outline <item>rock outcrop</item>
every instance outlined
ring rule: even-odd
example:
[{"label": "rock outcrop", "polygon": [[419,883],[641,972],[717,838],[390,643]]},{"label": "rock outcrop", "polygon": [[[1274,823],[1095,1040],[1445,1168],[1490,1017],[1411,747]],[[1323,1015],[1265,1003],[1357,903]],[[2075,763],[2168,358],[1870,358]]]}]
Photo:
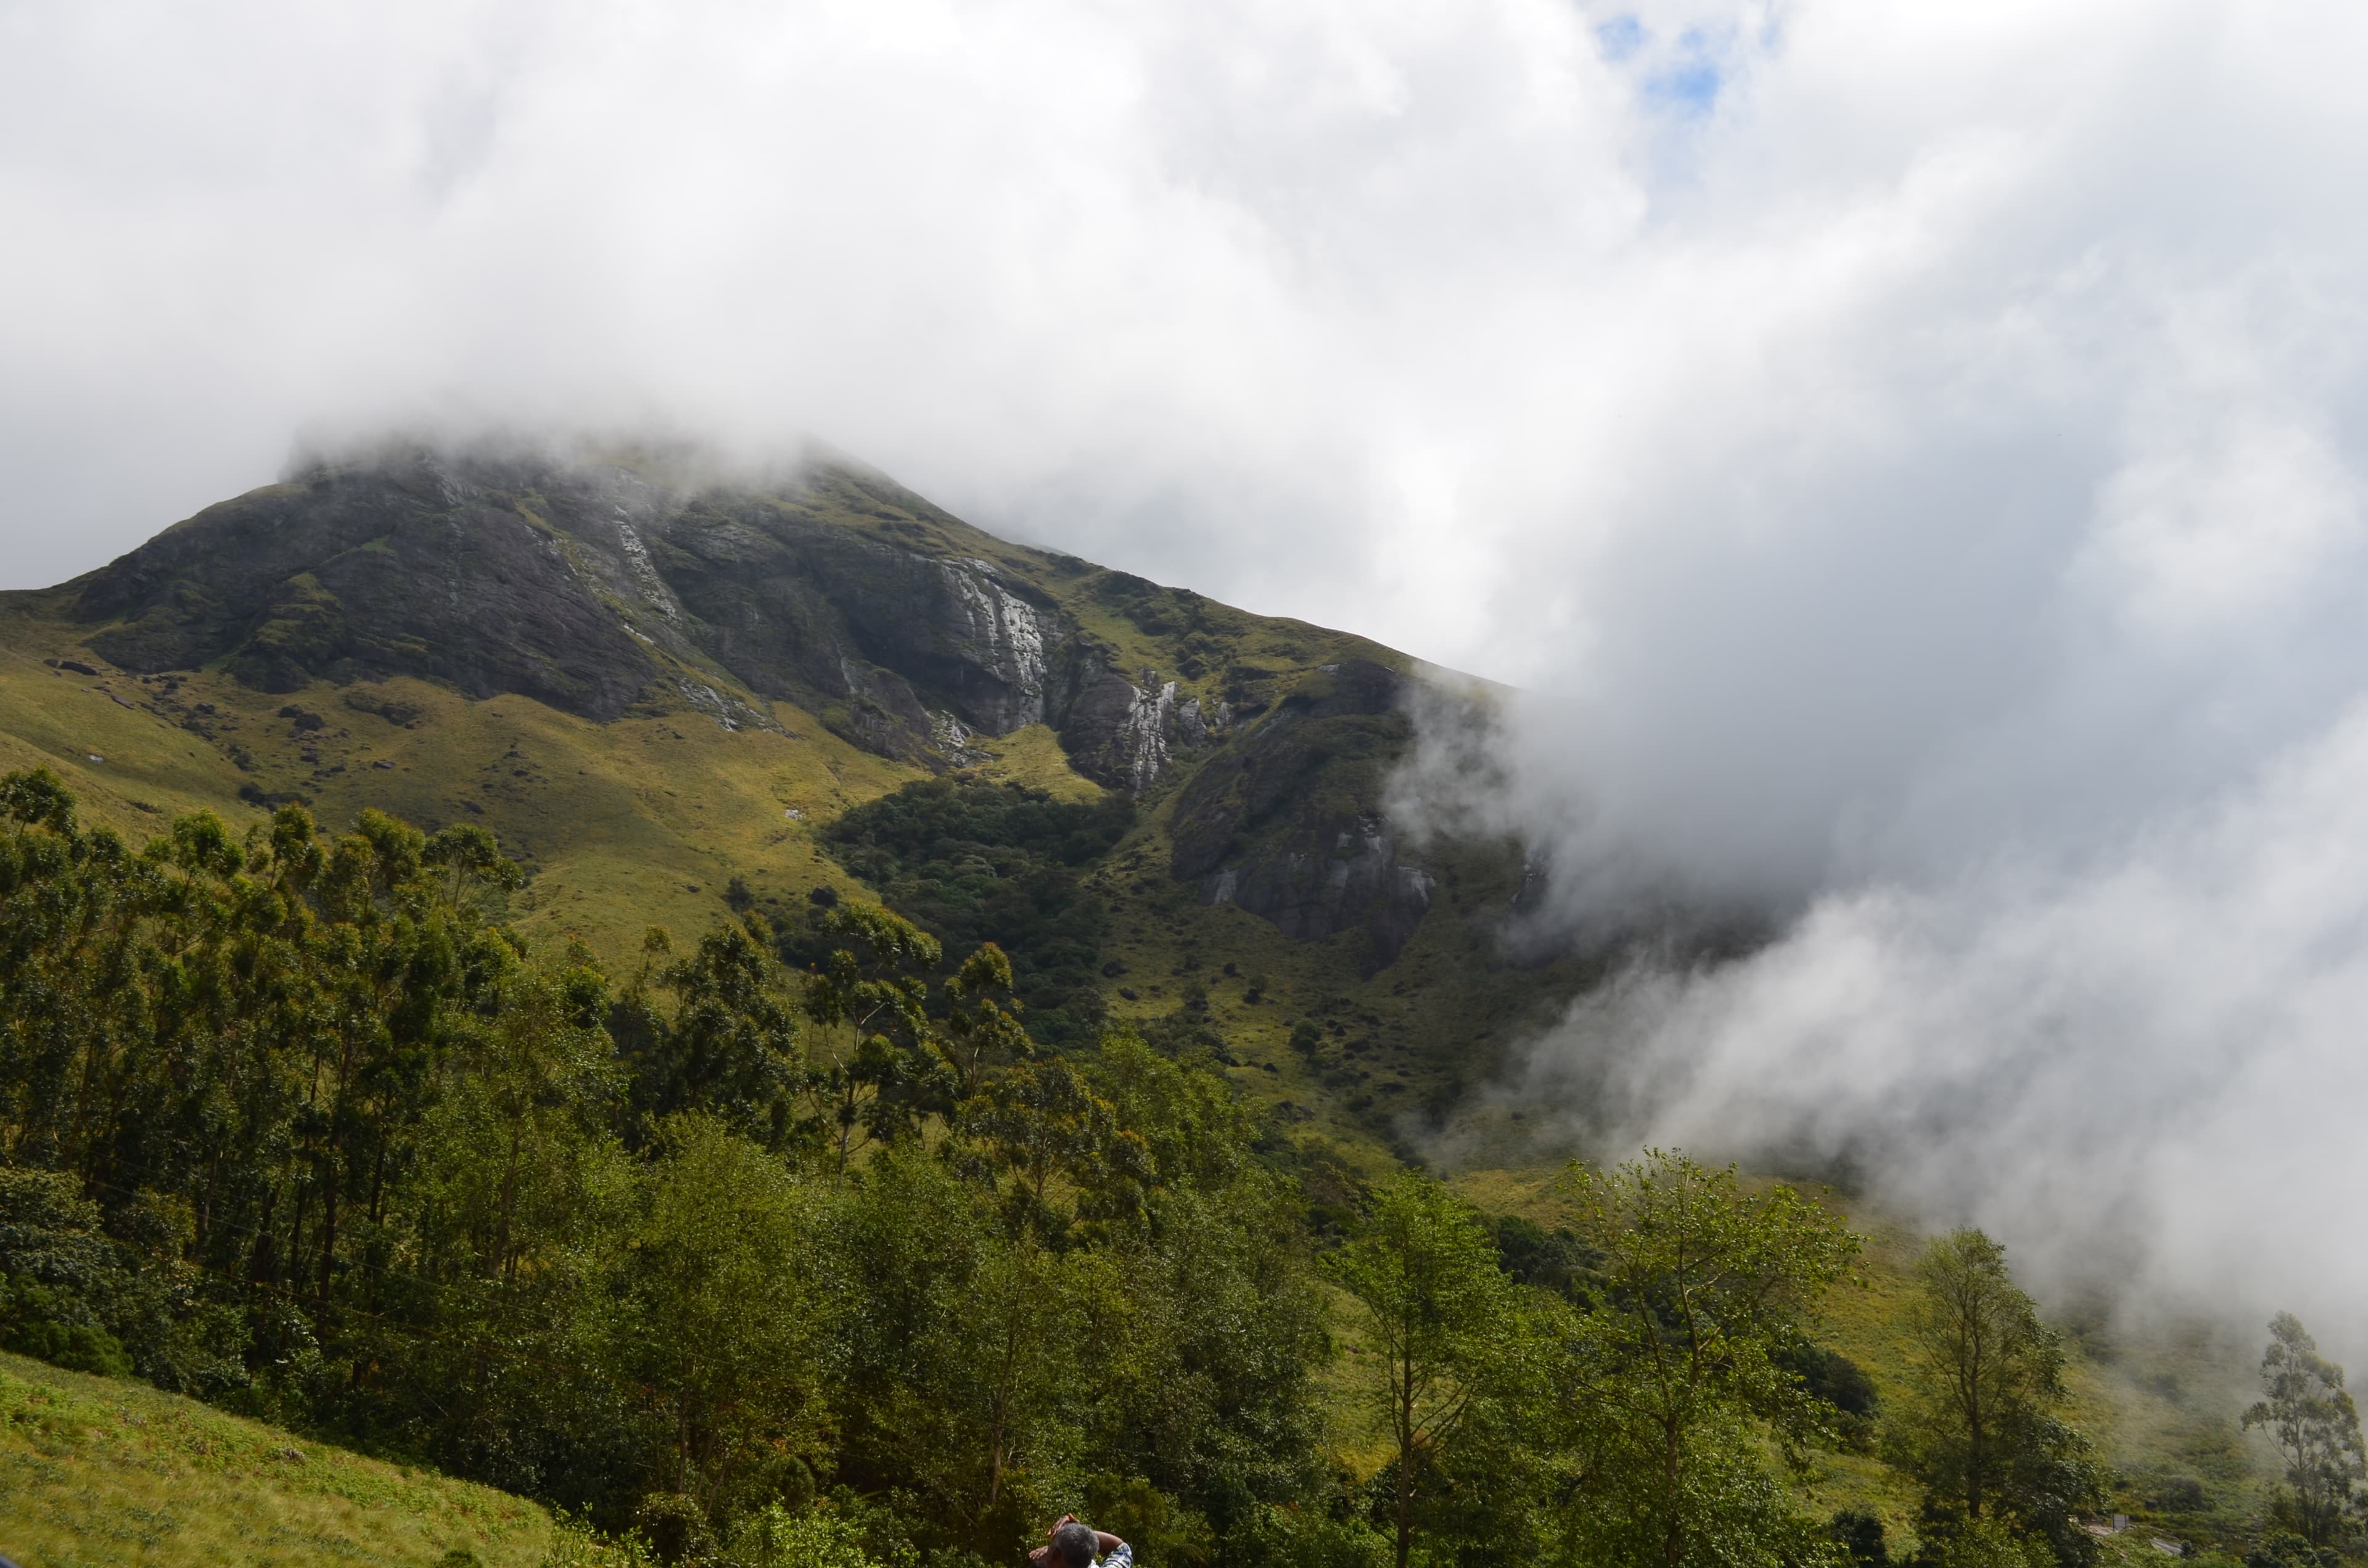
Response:
[{"label": "rock outcrop", "polygon": [[1202,767],[1179,794],[1172,824],[1171,875],[1197,882],[1202,903],[1235,903],[1297,938],[1320,939],[1358,927],[1366,932],[1368,970],[1394,963],[1429,907],[1436,882],[1428,871],[1406,859],[1395,835],[1376,809],[1385,773],[1406,746],[1410,732],[1401,703],[1404,677],[1374,663],[1353,661],[1328,667],[1281,699],[1257,726]]},{"label": "rock outcrop", "polygon": [[1156,672],[1144,670],[1140,687],[1114,670],[1106,669],[1079,691],[1064,718],[1062,737],[1074,767],[1107,786],[1144,793],[1169,772],[1179,750],[1201,748],[1225,729],[1230,716],[1221,701],[1213,713],[1205,712],[1198,698],[1179,698],[1176,681],[1159,682]]},{"label": "rock outcrop", "polygon": [[489,504],[478,487],[420,464],[272,487],[200,512],[84,581],[74,607],[85,619],[121,619],[92,638],[92,645],[121,667],[148,674],[224,659],[242,681],[275,692],[293,690],[313,677],[397,671],[447,681],[477,698],[513,690],[589,718],[618,716],[656,674],[655,663],[599,593],[599,584],[571,562],[564,540],[509,506]]},{"label": "rock outcrop", "polygon": [[1088,777],[1140,793],[1165,779],[1179,753],[1207,743],[1212,718],[1171,681],[1130,682],[1043,588],[974,548],[989,540],[879,475],[827,462],[765,486],[694,482],[620,465],[517,454],[452,455],[412,448],[366,462],[328,464],[199,514],[76,585],[75,613],[106,625],[91,643],[122,667],[150,674],[223,660],[242,680],[278,692],[314,680],[403,673],[447,681],[476,698],[513,690],[594,720],[612,720],[657,686],[730,727],[769,721],[731,689],[795,703],[857,744],[902,760],[953,767],[973,759],[972,739],[1051,723]]}]

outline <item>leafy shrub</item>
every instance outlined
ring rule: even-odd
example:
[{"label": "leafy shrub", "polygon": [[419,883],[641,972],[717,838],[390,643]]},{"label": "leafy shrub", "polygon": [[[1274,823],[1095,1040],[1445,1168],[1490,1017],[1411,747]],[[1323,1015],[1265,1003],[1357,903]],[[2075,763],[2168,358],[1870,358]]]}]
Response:
[{"label": "leafy shrub", "polygon": [[27,1277],[17,1276],[0,1285],[0,1347],[70,1369],[107,1376],[126,1376],[132,1370],[131,1360],[118,1339],[93,1322],[86,1305],[70,1294],[48,1288]]},{"label": "leafy shrub", "polygon": [[1884,1568],[1889,1562],[1884,1521],[1875,1515],[1855,1510],[1840,1510],[1834,1515],[1829,1526],[1829,1533],[1835,1544],[1841,1549],[1849,1562],[1866,1568]]},{"label": "leafy shrub", "polygon": [[774,1504],[743,1518],[734,1528],[723,1560],[733,1568],[882,1568],[882,1560],[873,1555],[858,1527],[840,1514],[822,1508],[794,1513]]}]

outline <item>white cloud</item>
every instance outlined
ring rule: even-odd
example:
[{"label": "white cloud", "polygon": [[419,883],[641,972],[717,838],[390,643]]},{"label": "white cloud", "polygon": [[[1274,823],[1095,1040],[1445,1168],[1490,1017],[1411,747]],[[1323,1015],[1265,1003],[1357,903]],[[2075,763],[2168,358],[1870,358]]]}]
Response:
[{"label": "white cloud", "polygon": [[1686,975],[1645,967],[1586,1002],[1530,1058],[1512,1095],[1568,1108],[1600,1139],[1671,1143],[1725,1155],[1847,1158],[1887,1201],[1932,1221],[1991,1224],[2054,1281],[2162,1293],[2186,1306],[2300,1310],[2356,1347],[2368,1266],[2344,1241],[2368,1161],[2354,1128],[2368,1085],[2358,1030],[2368,1011],[2368,702],[2213,807],[2167,815],[2106,846],[2079,870],[1998,860],[1930,889],[1867,888],[1825,895],[1784,938],[1741,963]]},{"label": "white cloud", "polygon": [[[756,448],[814,431],[984,522],[1256,608],[1338,623],[1532,690],[1494,757],[1503,787],[1470,806],[1552,842],[1572,904],[1648,885],[1809,911],[1797,936],[1736,976],[1668,992],[1665,1022],[1622,1025],[1691,1089],[1635,1093],[1660,1125],[1702,1131],[1819,1051],[1857,1053],[1856,1085],[1809,1124],[1838,1142],[1946,1113],[1965,1148],[2073,1146],[2053,1108],[2144,1101],[2146,1133],[2077,1147],[2100,1202],[2158,1171],[2188,1218],[2140,1226],[2167,1250],[2241,1244],[2217,1210],[2253,1190],[2185,1182],[2181,1151],[2205,1148],[2295,1180],[2353,1175],[2321,1142],[2274,1135],[2253,1062],[2325,1071],[2324,1104],[2368,1109],[2334,1047],[2353,968],[2347,904],[2275,893],[2359,838],[2345,781],[2368,650],[2361,485],[2368,442],[2368,210],[2349,198],[2368,128],[2356,74],[2368,13],[2328,0],[2132,0],[1905,6],[1880,0],[1314,0],[1258,4],[433,0],[394,8],[90,0],[0,11],[0,582],[26,586],[90,567],[194,507],[270,476],[296,434],[420,419],[677,424]],[[2009,1204],[2013,1171],[1945,1160],[1909,1171],[1935,1203]]]}]

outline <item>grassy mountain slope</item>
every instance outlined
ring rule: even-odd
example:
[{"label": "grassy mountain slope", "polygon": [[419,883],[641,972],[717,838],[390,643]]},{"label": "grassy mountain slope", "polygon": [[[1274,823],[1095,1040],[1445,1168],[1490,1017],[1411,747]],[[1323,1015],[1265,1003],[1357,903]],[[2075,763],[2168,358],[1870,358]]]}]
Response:
[{"label": "grassy mountain slope", "polygon": [[[1402,701],[1413,662],[1356,637],[1265,617],[991,537],[862,469],[826,464],[779,483],[694,486],[635,459],[593,473],[484,466],[364,469],[267,488],[170,529],[156,551],[51,591],[0,596],[0,768],[54,767],[92,814],[139,838],[199,807],[252,824],[276,801],[302,798],[334,829],[375,806],[429,827],[472,821],[494,829],[529,875],[507,914],[544,951],[580,941],[619,971],[632,967],[650,924],[689,937],[734,916],[738,890],[787,923],[815,892],[875,897],[828,831],[849,813],[929,778],[1019,784],[1068,801],[1132,796],[1133,827],[1075,871],[1100,914],[1094,971],[1110,1013],[1173,1032],[1208,1026],[1237,1086],[1309,1143],[1378,1170],[1396,1137],[1444,1113],[1491,1075],[1508,1041],[1591,977],[1582,959],[1510,967],[1497,939],[1524,873],[1511,844],[1407,845],[1382,816],[1384,780],[1409,740]],[[435,1561],[458,1545],[487,1562],[532,1560],[547,1524],[522,1503],[324,1450],[156,1393],[0,1360],[0,1442],[10,1468],[0,1543],[31,1562]],[[2262,1459],[2233,1428],[2251,1347],[2192,1330],[2135,1335],[2075,1318],[2078,1412],[2121,1475],[2119,1505],[2169,1540],[2234,1542],[2259,1520]],[[1901,1319],[1913,1238],[1864,1214],[1873,1241],[1861,1279],[1837,1295],[1832,1340],[1892,1400],[1905,1385]],[[1867,1508],[1912,1536],[1914,1497],[1871,1455],[1818,1454],[1807,1483],[1816,1506]],[[1462,1186],[1486,1211],[1555,1221],[1555,1199],[1510,1131]],[[1370,1375],[1345,1312],[1335,1399]],[[1044,655],[1013,662],[1012,626],[1041,632]],[[2117,1560],[2153,1554],[2150,1532],[2107,1542]],[[994,598],[992,636],[962,616]],[[956,866],[981,859],[958,843],[932,855]]]},{"label": "grassy mountain slope", "polygon": [[328,1562],[393,1568],[525,1568],[543,1561],[552,1524],[542,1508],[507,1494],[324,1446],[139,1383],[72,1372],[0,1354],[0,1548],[27,1568],[291,1568]]},{"label": "grassy mountain slope", "polygon": [[[1533,1008],[1574,983],[1570,968],[1507,971],[1495,928],[1520,883],[1510,846],[1402,846],[1379,818],[1383,783],[1408,734],[1397,697],[1413,662],[1362,639],[1231,607],[985,535],[866,470],[825,466],[769,489],[715,489],[646,504],[638,546],[665,582],[643,575],[641,555],[602,556],[601,508],[561,504],[571,475],[466,470],[473,511],[418,520],[420,482],[398,464],[268,488],[200,515],[105,571],[51,590],[0,596],[0,767],[55,767],[95,814],[137,835],[199,806],[252,823],[278,800],[302,799],[333,828],[376,806],[430,827],[469,820],[493,828],[531,877],[508,913],[538,945],[581,941],[613,966],[631,966],[650,924],[689,936],[732,915],[723,897],[735,877],[773,909],[799,910],[812,889],[865,892],[817,839],[848,809],[945,769],[1086,800],[1159,753],[1138,790],[1138,826],[1086,876],[1109,913],[1107,1004],[1118,1016],[1157,1018],[1190,1003],[1234,1045],[1237,1076],[1257,1096],[1370,1150],[1413,1109],[1451,1104]],[[509,642],[474,647],[472,622],[396,635],[425,609],[416,583],[382,587],[388,557],[426,574],[480,573],[545,597],[592,584],[592,602],[634,633],[671,614],[674,631],[646,647],[652,677],[615,717],[577,710],[592,679],[504,673],[527,657]],[[980,689],[1000,667],[940,623],[917,654],[908,623],[947,614],[942,600],[908,586],[916,562],[1019,599],[1068,653],[1044,662],[1044,718],[994,733]],[[772,529],[799,551],[755,606],[713,602],[712,560]],[[909,701],[969,733],[933,751],[848,710]],[[518,527],[549,548],[522,565],[498,553],[419,555],[422,534],[492,539]],[[546,663],[609,658],[576,627],[527,653]],[[857,673],[858,691],[809,689],[814,646]],[[565,585],[525,581],[544,555],[578,562]],[[1312,1017],[1322,1037],[1314,1051],[1287,1049],[1294,1024]],[[313,562],[289,587],[247,579]],[[290,538],[343,528],[305,557]]]}]

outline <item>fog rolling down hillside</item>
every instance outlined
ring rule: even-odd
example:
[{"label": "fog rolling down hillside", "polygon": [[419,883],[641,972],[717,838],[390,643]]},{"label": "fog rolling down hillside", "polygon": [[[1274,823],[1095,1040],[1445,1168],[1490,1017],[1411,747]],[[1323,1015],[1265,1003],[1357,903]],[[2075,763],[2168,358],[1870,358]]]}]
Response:
[{"label": "fog rolling down hillside", "polygon": [[[1503,824],[1441,830],[1435,791],[1470,787],[1484,754],[1405,769],[1418,737],[1485,730],[1505,697],[1349,635],[1267,618],[982,533],[859,465],[827,456],[760,480],[701,470],[689,456],[402,449],[315,465],[194,517],[83,579],[0,600],[0,768],[52,767],[92,815],[143,841],[185,811],[211,809],[242,834],[292,801],[339,831],[375,806],[427,827],[489,826],[527,873],[522,887],[484,898],[544,961],[586,948],[630,999],[651,971],[645,928],[670,926],[679,954],[755,910],[793,966],[812,960],[820,909],[882,901],[944,938],[943,979],[980,939],[1005,945],[1034,1040],[1079,1060],[1103,1020],[1133,1019],[1170,1060],[1222,1074],[1313,1245],[1336,1246],[1400,1154],[1452,1167],[1511,1259],[1525,1219],[1550,1252],[1587,1221],[1552,1175],[1571,1148],[1619,1154],[1630,1081],[1679,1053],[1632,1049],[1640,973],[1740,975],[1783,948],[1749,922],[1652,914],[1582,952],[1554,941],[1546,865]],[[2056,1299],[2072,1350],[2068,1407],[2115,1467],[2118,1503],[2198,1495],[2161,1515],[2184,1538],[2237,1541],[2260,1526],[2256,1460],[2232,1426],[2254,1344],[2250,1328],[2135,1333],[2105,1299]],[[1871,1233],[1865,1274],[1833,1293],[1817,1343],[1861,1369],[1875,1404],[1908,1397],[1903,1326],[1922,1214],[1877,1184],[1817,1199]],[[1857,1510],[1911,1539],[1915,1494],[1863,1431],[1817,1453],[1793,1483],[1811,1514]],[[1689,1129],[1688,1144],[1812,1186],[1850,1174],[1821,1144],[1726,1146],[1760,1130],[1741,1113]],[[539,1460],[440,1435],[454,1463],[539,1496],[573,1496]],[[1349,1410],[1372,1373],[1354,1340],[1308,1403]],[[709,1205],[757,1174],[692,1141],[659,1163],[718,1159]],[[357,1221],[344,1244],[316,1239],[320,1290],[371,1244]],[[613,1061],[637,1073],[632,1005],[606,1021]],[[1360,1478],[1382,1463],[1362,1437],[1333,1435]],[[260,1199],[259,1234],[305,1233]],[[1556,1077],[1541,1065],[1585,1050],[1582,1069]],[[598,1359],[561,1335],[549,1353]]]},{"label": "fog rolling down hillside", "polygon": [[[1411,844],[1383,809],[1388,776],[1409,744],[1409,694],[1485,701],[1479,687],[1353,636],[1269,617],[985,534],[863,466],[826,454],[761,479],[723,473],[682,452],[573,453],[400,447],[313,464],[175,525],[108,566],[51,589],[0,597],[0,750],[8,765],[59,767],[92,812],[140,833],[200,805],[240,824],[292,799],[334,826],[375,805],[427,826],[482,822],[530,873],[509,915],[538,943],[579,939],[616,964],[631,962],[650,923],[694,934],[751,902],[793,918],[817,888],[871,897],[824,835],[845,810],[927,778],[1019,784],[1064,801],[1110,800],[1126,824],[1114,847],[1079,858],[1065,942],[1044,943],[1034,982],[1066,1008],[1147,1017],[1202,1006],[1243,1058],[1235,1075],[1299,1115],[1346,1115],[1368,1133],[1398,1138],[1486,1077],[1510,1038],[1587,972],[1572,959],[1508,960],[1499,931],[1522,883],[1519,849],[1495,835]],[[996,872],[957,853],[932,876],[954,906],[978,907]],[[1313,1017],[1320,1042],[1285,1050],[1293,1024]]]}]

